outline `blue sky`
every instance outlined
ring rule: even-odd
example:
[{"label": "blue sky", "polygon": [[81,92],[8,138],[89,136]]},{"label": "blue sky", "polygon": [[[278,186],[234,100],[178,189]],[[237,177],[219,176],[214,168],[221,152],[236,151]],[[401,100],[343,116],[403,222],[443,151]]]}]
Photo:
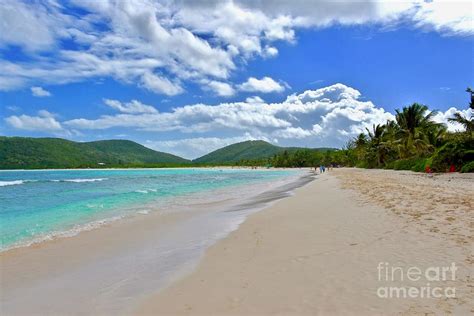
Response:
[{"label": "blue sky", "polygon": [[[443,123],[457,110],[467,111],[468,96],[464,89],[474,83],[473,3],[469,1],[451,2],[356,2],[294,1],[291,6],[282,1],[277,4],[263,1],[257,5],[244,1],[188,4],[172,1],[102,1],[93,2],[78,1],[64,2],[46,1],[34,2],[6,1],[0,10],[0,60],[0,135],[62,137],[79,141],[120,138],[131,139],[151,148],[193,158],[225,145],[248,139],[264,139],[276,144],[314,147],[323,146],[338,147],[372,124],[382,123],[393,117],[394,110],[415,102],[426,104],[440,112],[435,118]],[[449,125],[452,131],[460,126]]]}]

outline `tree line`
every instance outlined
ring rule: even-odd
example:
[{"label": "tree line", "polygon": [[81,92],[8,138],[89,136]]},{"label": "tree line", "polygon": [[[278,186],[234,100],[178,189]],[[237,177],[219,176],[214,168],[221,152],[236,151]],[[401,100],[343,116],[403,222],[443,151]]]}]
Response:
[{"label": "tree line", "polygon": [[293,151],[284,151],[268,159],[240,161],[237,165],[242,165],[282,167],[313,167],[321,165],[331,165],[352,166],[364,168],[380,168],[434,172],[456,171],[469,172],[474,172],[474,97],[473,90],[469,88],[465,90],[470,94],[471,99],[469,104],[470,116],[463,116],[459,111],[448,121],[458,123],[463,127],[464,131],[448,132],[445,124],[435,122],[433,119],[437,112],[431,110],[425,105],[415,103],[396,111],[395,120],[389,120],[384,124],[374,125],[348,142],[342,150],[328,150],[324,152],[310,149],[304,149]]}]

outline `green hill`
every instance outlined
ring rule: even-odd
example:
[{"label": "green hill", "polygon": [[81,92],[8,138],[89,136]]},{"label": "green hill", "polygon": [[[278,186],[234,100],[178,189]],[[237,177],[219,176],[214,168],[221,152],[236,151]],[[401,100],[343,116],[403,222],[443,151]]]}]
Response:
[{"label": "green hill", "polygon": [[201,157],[194,160],[193,162],[200,163],[218,163],[237,162],[241,160],[249,160],[270,157],[283,150],[282,148],[260,140],[255,141],[247,141],[234,144],[218,149]]},{"label": "green hill", "polygon": [[132,141],[124,140],[109,140],[80,143],[58,138],[35,138],[13,137],[0,137],[0,169],[61,168],[100,167],[141,166],[157,164],[180,164],[189,163],[190,161],[183,158],[166,153],[155,151]]},{"label": "green hill", "polygon": [[[233,163],[245,160],[257,160],[271,157],[286,150],[287,151],[291,152],[304,148],[292,147],[280,147],[261,140],[256,140],[252,141],[246,141],[230,145],[214,151],[192,161],[195,163],[211,164],[226,163]],[[327,150],[327,148],[320,148],[316,149],[310,149],[315,151],[322,150],[320,151]]]}]

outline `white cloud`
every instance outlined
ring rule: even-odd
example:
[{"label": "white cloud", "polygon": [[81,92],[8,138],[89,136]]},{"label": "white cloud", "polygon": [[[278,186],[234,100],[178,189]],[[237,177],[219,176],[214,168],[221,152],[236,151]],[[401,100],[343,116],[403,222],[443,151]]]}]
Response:
[{"label": "white cloud", "polygon": [[453,107],[450,108],[444,112],[438,112],[434,115],[433,120],[436,122],[445,124],[450,132],[463,131],[466,129],[460,124],[455,122],[450,122],[449,123],[448,118],[452,118],[455,113],[458,112],[462,115],[467,118],[469,118],[474,114],[472,110],[468,109],[463,110],[459,110]]},{"label": "white cloud", "polygon": [[206,81],[205,86],[209,90],[213,91],[216,95],[226,97],[232,96],[236,93],[235,92],[234,88],[229,84],[224,82],[216,81]]},{"label": "white cloud", "polygon": [[36,8],[39,10],[32,10],[30,6],[22,1],[2,1],[0,8],[0,33],[0,46],[13,45],[20,45],[29,51],[45,49],[55,44],[55,36],[53,29],[54,22],[50,20],[46,8]]},{"label": "white cloud", "polygon": [[474,33],[472,8],[472,1],[466,0],[460,0],[456,1],[444,0],[427,1],[423,0],[401,1],[395,0],[381,1],[375,0],[361,1],[309,1],[305,0],[283,1],[255,1],[241,0],[240,3],[248,8],[265,12],[267,16],[289,16],[293,19],[289,27],[325,27],[336,24],[345,25],[356,25],[372,23],[377,23],[383,25],[395,25],[403,22],[411,24],[413,28],[420,28],[432,30],[449,35],[465,35]]},{"label": "white cloud", "polygon": [[158,93],[160,93],[171,96],[179,94],[185,90],[181,87],[179,83],[174,83],[166,78],[160,77],[156,75],[149,72],[146,72],[142,75],[141,80],[142,86],[151,91]]},{"label": "white cloud", "polygon": [[278,55],[278,51],[275,47],[267,46],[266,46],[264,50],[264,56],[267,57],[274,57]]},{"label": "white cloud", "polygon": [[230,47],[229,51],[234,55],[241,55],[245,57],[249,57],[253,55],[270,55],[275,54],[275,49],[265,49],[263,44],[278,40],[283,40],[290,41],[294,39],[294,31],[291,29],[292,19],[288,17],[277,16],[273,17],[266,14],[261,10],[256,10],[245,6],[234,1],[210,1],[204,2],[187,2],[177,11],[175,17],[177,21],[186,26],[194,32],[211,35],[224,46]]},{"label": "white cloud", "polygon": [[38,97],[47,97],[51,96],[51,93],[43,88],[38,86],[35,86],[30,88],[31,91],[33,96]]},{"label": "white cloud", "polygon": [[[50,48],[50,56],[33,56],[33,61],[12,63],[5,61],[1,63],[0,88],[4,90],[12,90],[29,83],[42,82],[61,84],[80,81],[96,77],[110,77],[125,83],[134,83],[155,93],[173,95],[183,92],[181,80],[192,80],[208,76],[222,78],[226,78],[235,67],[231,57],[227,51],[218,46],[213,45],[180,25],[168,24],[166,14],[172,14],[163,5],[149,1],[104,1],[100,4],[80,1],[75,4],[88,12],[81,15],[63,15],[62,5],[57,4],[57,8],[49,8],[53,3],[36,2],[18,6],[18,15],[33,16],[42,21],[55,21],[51,28],[56,31],[38,45],[40,49]],[[30,47],[30,34],[15,34],[16,41],[9,40],[13,37],[0,38],[0,47],[14,44],[26,48]],[[77,50],[67,50],[55,45],[63,39],[75,41],[79,46]],[[2,15],[11,13],[3,5],[0,9]],[[21,25],[10,25],[10,29],[22,31]],[[100,31],[94,25],[98,22],[102,24]],[[49,28],[45,28],[42,33],[49,32]],[[156,75],[165,72],[166,76]],[[7,24],[1,23],[0,28]],[[0,34],[6,34],[1,29]],[[12,8],[16,7],[12,1]]]},{"label": "white cloud", "polygon": [[38,111],[38,116],[32,116],[24,115],[16,116],[16,115],[5,118],[6,123],[16,129],[23,130],[31,131],[52,132],[58,132],[63,130],[61,123],[56,120],[53,114],[45,110]]},{"label": "white cloud", "polygon": [[110,107],[124,113],[134,114],[139,113],[158,113],[158,111],[153,107],[149,105],[146,105],[136,100],[133,100],[129,102],[125,103],[123,103],[117,100],[107,99],[103,99],[104,103]]},{"label": "white cloud", "polygon": [[[279,54],[274,42],[296,42],[296,32],[303,28],[324,28],[335,24],[344,25],[376,24],[382,28],[402,24],[425,30],[433,30],[446,35],[464,36],[473,34],[472,1],[366,1],[362,2],[346,1],[309,1],[305,0],[285,1],[212,1],[172,1],[126,0],[76,1],[71,3],[55,1],[26,1],[4,0],[0,8],[0,49],[14,45],[22,48],[32,59],[28,61],[0,61],[0,90],[13,90],[27,86],[47,84],[63,84],[97,78],[109,77],[126,84],[135,84],[158,94],[175,95],[184,92],[184,83],[218,82],[211,85],[204,83],[204,87],[213,89],[222,95],[230,95],[231,89],[217,84],[227,80],[238,65],[245,65],[248,60],[258,57],[271,57]],[[67,40],[74,43],[75,50],[66,49],[62,43]],[[70,6],[80,7],[71,14]],[[254,91],[252,85],[243,85]]]},{"label": "white cloud", "polygon": [[264,101],[261,97],[257,96],[252,96],[254,97],[247,97],[245,102],[248,103],[264,103]]},{"label": "white cloud", "polygon": [[239,85],[238,88],[243,91],[250,92],[259,92],[264,93],[277,92],[281,92],[285,90],[285,85],[279,83],[269,77],[263,77],[262,79],[258,79],[253,77],[249,77],[247,81]]},{"label": "white cloud", "polygon": [[314,134],[312,130],[306,130],[300,127],[289,127],[284,129],[278,130],[276,130],[272,135],[277,138],[290,139],[299,139],[308,137]]},{"label": "white cloud", "polygon": [[416,4],[416,10],[414,10],[413,18],[417,26],[422,28],[433,29],[439,32],[451,35],[472,35],[474,27],[474,5],[472,1],[460,1],[439,0],[435,1],[423,1]]},{"label": "white cloud", "polygon": [[287,102],[301,104],[315,101],[319,101],[327,103],[331,103],[345,99],[359,99],[361,95],[359,91],[353,88],[346,86],[342,84],[335,84],[330,86],[321,88],[316,90],[308,90],[298,95],[294,94],[287,97]]},{"label": "white cloud", "polygon": [[316,90],[309,90],[297,95],[288,96],[282,103],[266,103],[262,100],[249,100],[245,102],[223,103],[216,105],[195,104],[176,108],[169,112],[153,113],[105,115],[96,119],[74,119],[63,123],[70,128],[97,130],[118,127],[125,127],[144,131],[165,132],[173,131],[174,135],[194,133],[206,135],[229,135],[233,137],[237,134],[248,133],[254,137],[271,139],[280,143],[296,144],[300,139],[305,145],[320,146],[341,146],[351,137],[356,135],[373,124],[383,123],[388,119],[392,119],[393,115],[382,108],[376,107],[371,101],[360,101],[360,92],[342,84],[337,84]]}]

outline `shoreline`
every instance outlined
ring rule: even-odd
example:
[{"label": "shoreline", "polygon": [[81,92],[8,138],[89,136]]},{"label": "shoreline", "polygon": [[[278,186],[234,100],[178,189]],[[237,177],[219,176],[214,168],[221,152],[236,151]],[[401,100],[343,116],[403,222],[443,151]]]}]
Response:
[{"label": "shoreline", "polygon": [[[167,209],[157,205],[156,201],[152,201],[144,204],[126,207],[132,209],[136,208],[136,211],[106,218],[94,220],[90,222],[79,224],[64,230],[50,232],[46,235],[41,235],[29,240],[25,240],[1,249],[0,254],[16,249],[28,247],[64,238],[69,238],[74,237],[81,233],[90,231],[111,225],[116,222],[123,220],[128,220],[137,216],[149,215],[149,213],[156,211],[167,211]],[[169,201],[175,204],[177,203],[186,207],[189,203],[186,202],[197,197],[205,197],[205,199],[213,200],[214,193],[205,191],[186,194],[185,196],[178,196]],[[295,171],[295,175],[289,176],[280,180],[273,180],[272,182],[280,183],[281,181],[285,182],[295,177],[299,177],[297,171],[286,168],[279,169],[283,171],[290,170]],[[217,190],[217,194],[221,193],[228,196],[233,187],[241,186],[243,184],[237,184],[230,187],[226,187]],[[43,169],[41,170],[25,170],[28,171],[38,171],[42,172],[55,171],[52,169]],[[39,180],[30,180],[23,179],[10,182],[22,181],[23,182],[36,182]],[[260,183],[251,183],[249,184],[244,184],[244,186],[260,186]],[[51,182],[69,181],[74,182],[74,180],[46,180]],[[58,171],[80,170],[78,169],[54,169]],[[102,169],[81,169],[84,170],[96,171]],[[215,169],[209,168],[199,168],[202,169],[207,169],[215,171]],[[114,169],[117,170],[126,171],[130,169]],[[248,171],[248,169],[242,168],[241,171]],[[105,179],[91,179],[95,181]],[[170,168],[167,170],[176,169],[181,168]],[[147,170],[145,169],[133,169],[136,170]],[[146,213],[142,212],[145,207]],[[268,170],[257,170],[260,172]]]},{"label": "shoreline", "polygon": [[[292,190],[281,186],[289,183],[297,186],[309,174],[305,172],[291,177],[263,183],[246,185],[233,195],[225,195],[225,190],[235,190],[235,187],[223,189],[224,196],[216,196],[220,190],[208,194],[214,198],[206,200],[196,199],[201,203],[189,205],[180,204],[165,212],[151,212],[145,216],[137,216],[114,222],[97,229],[82,232],[69,238],[60,238],[25,247],[17,248],[0,253],[0,262],[2,278],[2,306],[5,313],[30,313],[34,311],[75,314],[96,312],[127,314],[127,310],[135,305],[132,302],[152,293],[193,268],[208,247],[237,228],[248,215],[283,197],[278,192]],[[76,284],[70,293],[61,293],[56,290],[57,282]],[[23,294],[33,298],[26,307],[21,305]],[[245,200],[239,200],[246,191],[249,195]],[[259,195],[268,192],[264,199]],[[90,300],[96,302],[86,307]],[[22,292],[22,296],[14,295]]]},{"label": "shoreline", "polygon": [[261,166],[257,166],[256,169],[251,166],[225,166],[196,166],[182,167],[184,166],[176,167],[148,167],[115,168],[74,168],[60,169],[56,168],[46,169],[0,169],[0,172],[25,171],[52,171],[89,170],[93,171],[108,170],[143,170],[158,169],[162,170],[175,169],[232,169],[239,170],[237,169],[250,170],[257,170],[261,171],[268,170],[294,170],[311,169],[308,167],[295,168],[277,167],[271,167],[269,168]]},{"label": "shoreline", "polygon": [[[462,192],[464,179],[458,183],[459,174],[433,184],[428,176],[417,180],[414,187],[404,191],[399,188],[388,188],[387,179],[397,178],[401,187],[405,186],[421,175],[410,173],[343,169],[318,176],[318,180],[296,190],[294,195],[250,216],[238,229],[211,247],[193,273],[175,282],[165,289],[145,299],[135,313],[139,315],[235,315],[252,314],[265,315],[274,314],[297,315],[334,314],[392,315],[405,314],[464,314],[472,312],[474,299],[471,287],[470,273],[473,261],[466,244],[457,242],[439,231],[434,233],[416,221],[409,221],[402,213],[416,212],[416,206],[400,204],[388,209],[382,204],[394,197],[399,198],[408,197],[433,186],[442,188],[445,183],[451,184],[448,194],[457,194],[469,198],[469,192]],[[377,268],[381,262],[398,267],[427,269],[431,267],[448,267],[454,262],[457,268],[455,280],[431,281],[431,286],[451,287],[457,290],[456,297],[426,298],[385,298],[377,296],[378,289],[385,286],[422,288],[430,285],[425,278],[415,282],[397,279],[388,281],[378,277]],[[436,207],[429,222],[442,222],[443,211],[455,201],[439,198],[436,205],[431,205],[429,196],[420,202]],[[458,211],[459,221],[469,221],[473,214]],[[465,224],[463,231],[457,232],[467,238],[473,238]],[[374,186],[379,197],[369,193]],[[460,202],[456,202],[459,210],[464,207]],[[474,178],[468,175],[467,181],[472,182]]]}]

